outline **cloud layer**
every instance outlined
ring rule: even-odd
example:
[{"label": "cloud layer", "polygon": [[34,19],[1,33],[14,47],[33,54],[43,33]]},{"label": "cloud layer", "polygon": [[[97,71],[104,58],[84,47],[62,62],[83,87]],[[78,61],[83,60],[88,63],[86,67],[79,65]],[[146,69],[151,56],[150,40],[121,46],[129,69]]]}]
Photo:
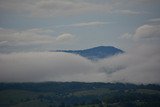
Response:
[{"label": "cloud layer", "polygon": [[2,0],[1,2],[0,9],[7,12],[8,11],[13,12],[13,11],[17,13],[26,12],[24,13],[29,13],[30,16],[35,17],[50,17],[62,15],[70,15],[79,13],[95,11],[100,10],[110,11],[112,7],[108,4],[110,3],[101,4],[97,4],[90,2],[86,2],[82,0],[79,1],[79,0],[72,1],[68,0],[28,0],[23,2],[19,0],[13,1],[15,2],[6,1]]},{"label": "cloud layer", "polygon": [[159,76],[160,76],[160,55],[160,47],[157,45],[141,45],[138,47],[136,47],[129,52],[118,56],[112,57],[103,61],[103,63],[105,67],[104,71],[109,72],[111,81],[116,81],[134,83],[155,83],[159,84],[160,82]]},{"label": "cloud layer", "polygon": [[[9,13],[13,13],[23,15],[25,14],[32,17],[52,17],[64,15],[69,15],[86,13],[93,12],[100,12],[111,13],[130,14],[138,14],[141,12],[136,12],[135,9],[132,8],[133,5],[138,5],[140,8],[143,4],[143,6],[148,6],[148,4],[152,5],[153,4],[159,4],[159,1],[157,0],[133,0],[135,1],[121,0],[122,1],[116,0],[111,1],[109,0],[103,0],[101,1],[97,0],[91,1],[87,0],[73,0],[75,1],[67,0],[29,0],[25,1],[17,0],[11,1],[5,0],[1,0],[0,3],[0,10],[3,12]],[[131,9],[126,9],[129,7],[131,7]],[[127,3],[127,6],[123,4]]]},{"label": "cloud layer", "polygon": [[53,81],[72,81],[95,82],[115,82],[134,83],[138,84],[142,83],[146,84],[150,83],[154,83],[159,84],[160,82],[159,75],[160,77],[160,71],[159,73],[160,67],[160,50],[159,46],[155,45],[142,45],[137,48],[133,49],[130,52],[115,56],[96,62],[93,62],[77,55],[69,54],[65,53],[49,52],[36,52],[22,53],[0,54],[0,66],[1,70],[0,75],[0,81],[3,82],[28,82]]},{"label": "cloud layer", "polygon": [[26,30],[20,31],[9,29],[0,28],[0,41],[1,45],[3,43],[12,43],[19,44],[17,43],[27,44],[34,43],[32,44],[39,43],[55,43],[55,44],[63,42],[71,42],[69,41],[73,40],[74,36],[72,34],[68,33],[64,33],[58,36],[54,36],[53,33],[54,31],[50,29],[35,28]]},{"label": "cloud layer", "polygon": [[95,21],[91,21],[93,22],[88,22],[78,23],[67,25],[61,25],[57,27],[86,27],[99,26],[109,24],[114,22],[109,22]]},{"label": "cloud layer", "polygon": [[141,26],[138,28],[137,29],[134,35],[133,34],[134,38],[138,39],[145,38],[160,38],[160,25],[145,25]]},{"label": "cloud layer", "polygon": [[31,29],[23,31],[18,31],[10,29],[6,29],[0,28],[0,34],[1,32],[0,37],[0,42],[4,41],[11,42],[18,42],[16,43],[21,42],[21,43],[25,42],[23,43],[27,42],[30,43],[37,42],[41,43],[40,42],[44,43],[42,42],[52,42],[54,39],[55,38],[51,36],[48,34],[52,32],[51,30],[39,29]]},{"label": "cloud layer", "polygon": [[94,63],[92,63],[88,60],[79,56],[70,54],[63,53],[45,52],[34,52],[32,53],[19,53],[5,54],[1,54],[0,57],[0,66],[1,70],[0,75],[0,81],[6,81],[11,82],[24,81],[22,82],[31,81],[37,81],[35,82],[42,81],[100,81],[104,80],[101,77],[103,73],[96,72],[96,67],[94,67]]},{"label": "cloud layer", "polygon": [[[146,40],[153,41],[159,40],[160,38],[160,24],[156,23],[158,24],[146,24],[141,26],[136,29],[134,33],[125,33],[120,37],[122,38],[131,39],[141,41],[139,40],[144,40],[146,43]],[[157,21],[157,20],[158,19],[154,20]]]},{"label": "cloud layer", "polygon": [[56,38],[56,41],[60,42],[64,42],[71,41],[75,38],[74,37],[72,34],[68,33],[64,33],[60,35]]}]

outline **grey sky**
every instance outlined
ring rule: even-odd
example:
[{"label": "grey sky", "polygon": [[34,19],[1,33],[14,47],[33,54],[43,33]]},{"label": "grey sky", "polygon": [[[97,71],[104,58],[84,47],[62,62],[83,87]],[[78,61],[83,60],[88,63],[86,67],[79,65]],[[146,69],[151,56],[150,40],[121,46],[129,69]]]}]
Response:
[{"label": "grey sky", "polygon": [[[139,27],[145,24],[152,23],[148,20],[152,20],[160,18],[159,7],[160,3],[159,0],[99,0],[42,0],[0,0],[0,25],[1,29],[8,31],[13,31],[27,36],[21,41],[25,41],[24,39],[29,40],[28,38],[35,38],[35,42],[39,41],[42,36],[46,36],[43,42],[46,42],[47,37],[51,38],[55,38],[66,33],[75,35],[76,42],[72,41],[68,41],[63,44],[56,43],[51,44],[51,43],[43,45],[43,49],[36,45],[32,45],[32,48],[38,50],[47,50],[49,46],[52,49],[82,49],[87,47],[91,47],[99,45],[113,45],[126,50],[131,47],[133,43],[120,37],[126,33],[132,33]],[[38,29],[42,34],[38,38],[39,32],[34,32],[37,37],[32,37],[25,35],[34,29]],[[0,37],[1,42],[6,40],[2,38],[3,34],[3,31],[0,31],[1,36]],[[21,48],[12,46],[12,48],[21,49]],[[7,44],[6,47],[11,48]],[[31,45],[30,43],[25,45]],[[31,48],[26,50],[32,50]],[[19,39],[18,37],[14,39]]]}]

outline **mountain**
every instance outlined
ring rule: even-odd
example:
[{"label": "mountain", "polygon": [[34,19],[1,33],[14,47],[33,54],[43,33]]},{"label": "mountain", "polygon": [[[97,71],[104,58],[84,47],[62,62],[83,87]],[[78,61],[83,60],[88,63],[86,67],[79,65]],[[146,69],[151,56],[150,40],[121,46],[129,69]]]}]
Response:
[{"label": "mountain", "polygon": [[61,50],[51,51],[54,52],[64,52],[68,53],[77,54],[90,60],[97,60],[109,57],[115,55],[125,52],[121,50],[112,46],[97,46],[99,47],[89,48],[91,49],[77,50]]}]

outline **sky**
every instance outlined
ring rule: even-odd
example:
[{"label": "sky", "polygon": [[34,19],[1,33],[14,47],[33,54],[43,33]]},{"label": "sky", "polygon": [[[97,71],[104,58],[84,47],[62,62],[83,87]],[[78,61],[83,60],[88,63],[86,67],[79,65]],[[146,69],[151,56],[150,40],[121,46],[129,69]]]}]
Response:
[{"label": "sky", "polygon": [[[153,83],[160,84],[160,42],[160,0],[0,0],[0,76],[0,81],[5,82],[16,82],[23,81],[21,82],[36,81],[72,81],[103,82],[118,82],[141,83]],[[70,54],[49,52],[51,50],[59,50],[64,49],[68,50],[73,49],[85,49],[102,45],[107,46],[113,46],[125,51],[124,55],[119,55],[96,62],[92,62],[80,56]]]}]

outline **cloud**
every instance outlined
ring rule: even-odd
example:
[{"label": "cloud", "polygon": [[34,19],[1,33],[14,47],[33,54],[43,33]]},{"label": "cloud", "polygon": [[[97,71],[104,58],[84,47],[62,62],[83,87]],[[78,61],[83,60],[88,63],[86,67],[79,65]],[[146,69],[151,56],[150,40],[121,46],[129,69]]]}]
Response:
[{"label": "cloud", "polygon": [[0,41],[3,42],[1,41],[15,42],[20,43],[18,42],[25,43],[45,43],[52,42],[54,41],[54,37],[49,34],[53,32],[52,30],[42,29],[36,29],[38,28],[32,29],[21,31],[14,30],[10,29],[6,29],[0,28]]},{"label": "cloud", "polygon": [[160,25],[160,18],[154,18],[147,20],[147,22],[153,25]]},{"label": "cloud", "polygon": [[120,38],[124,39],[122,38],[129,39],[132,37],[132,34],[128,33],[125,33],[120,37]]},{"label": "cloud", "polygon": [[[109,82],[110,81],[117,81],[135,83],[155,83],[160,84],[160,80],[159,78],[160,74],[159,69],[160,71],[160,42],[159,44],[160,26],[158,25],[143,25],[139,27],[138,27],[133,34],[127,33],[126,32],[123,36],[123,38],[131,39],[135,44],[134,46],[129,49],[126,53],[116,56],[110,58],[103,61],[102,64],[105,64],[101,66],[105,66],[102,70],[110,74]],[[136,38],[136,42],[135,40]]]},{"label": "cloud", "polygon": [[160,18],[153,18],[155,19],[150,19],[149,22],[160,22]]},{"label": "cloud", "polygon": [[137,28],[134,33],[124,33],[120,38],[130,39],[137,40],[147,40],[151,41],[154,40],[152,41],[159,40],[160,38],[160,25],[158,24],[154,25],[153,23],[153,25],[149,24],[144,24],[146,25],[143,25]]},{"label": "cloud", "polygon": [[93,26],[97,26],[104,25],[112,23],[113,22],[104,22],[98,21],[95,21],[91,22],[78,23],[67,25],[62,25],[57,27],[84,27]]},{"label": "cloud", "polygon": [[115,56],[105,60],[101,62],[103,69],[102,70],[108,74],[109,74],[108,77],[109,75],[108,81],[122,82],[131,83],[135,83],[137,84],[142,83],[146,84],[147,83],[155,83],[159,84],[160,82],[159,75],[160,77],[160,71],[159,73],[160,67],[160,62],[159,64],[160,58],[160,49],[159,45],[150,45],[152,44],[146,45],[146,44],[144,45],[140,45],[137,47],[133,48],[128,52],[121,55]]},{"label": "cloud", "polygon": [[93,82],[113,82],[134,83],[138,84],[145,83],[143,84],[153,83],[160,84],[159,74],[160,75],[159,69],[160,71],[160,49],[159,45],[154,45],[148,44],[150,45],[141,45],[135,48],[132,48],[129,52],[108,58],[97,62],[93,62],[77,55],[65,53],[51,52],[34,52],[20,53],[0,54],[0,82],[26,82],[55,81],[70,81]]},{"label": "cloud", "polygon": [[114,13],[124,14],[129,15],[137,15],[142,13],[142,12],[130,10],[115,10]]},{"label": "cloud", "polygon": [[60,47],[63,45],[72,45],[77,39],[75,35],[69,33],[65,33],[59,34],[54,31],[51,29],[34,28],[32,29],[20,30],[8,29],[0,28],[0,53],[4,53],[19,52],[25,52],[32,51],[30,52],[37,51],[45,51],[54,50],[52,49],[56,47]]},{"label": "cloud", "polygon": [[9,1],[5,0],[1,0],[0,3],[0,7],[1,13],[9,14],[15,14],[19,16],[23,16],[35,18],[48,18],[52,17],[63,16],[78,15],[91,13],[94,14],[95,12],[98,13],[109,13],[131,14],[141,14],[145,12],[134,11],[137,10],[137,7],[136,8],[132,5],[135,5],[139,7],[143,8],[144,11],[147,9],[143,7],[147,7],[149,6],[145,4],[150,4],[151,6],[156,4],[156,5],[160,3],[158,0],[136,0],[132,1],[124,0],[118,1],[120,0],[101,0],[103,1],[96,0],[92,1],[92,0],[51,0],[31,0],[23,1],[19,0]]},{"label": "cloud", "polygon": [[24,2],[23,2],[19,0],[15,0],[14,2],[6,1],[2,0],[4,1],[1,1],[0,9],[4,11],[20,13],[21,14],[25,12],[27,14],[28,14],[33,17],[53,17],[61,15],[68,15],[84,13],[88,12],[92,12],[101,10],[110,11],[112,9],[112,5],[111,7],[110,3],[103,3],[97,4],[93,2],[82,1],[76,0],[72,1],[68,0],[28,0]]},{"label": "cloud", "polygon": [[158,3],[159,5],[160,1],[158,0],[134,0],[137,2],[148,3],[146,4]]},{"label": "cloud", "polygon": [[[149,49],[145,49],[144,53],[135,52],[131,54],[126,54],[113,57],[96,63],[90,62],[90,61],[79,56],[63,53],[51,53],[47,52],[37,53],[19,53],[5,54],[7,55],[1,54],[0,57],[1,61],[0,63],[1,73],[0,71],[1,77],[0,81],[17,82],[22,81],[24,82],[33,81],[37,82],[42,81],[74,81],[97,82],[97,81],[104,82],[118,82],[141,83],[158,83],[158,85],[160,81],[159,76],[159,68],[160,70],[159,61],[159,54],[155,53],[150,50],[152,53],[150,53],[144,54],[149,51],[147,50]],[[152,58],[148,58],[149,55]],[[138,49],[145,48],[143,47],[142,47]]]},{"label": "cloud", "polygon": [[53,33],[54,31],[50,29],[35,28],[21,31],[14,30],[10,29],[6,29],[0,28],[0,44],[6,44],[4,43],[9,44],[9,42],[12,46],[13,42],[15,44],[43,44],[43,43],[48,44],[48,43],[51,44],[51,43],[53,44],[57,44],[63,42],[61,43],[65,42],[65,43],[69,42],[74,39],[75,36],[71,35],[73,34],[65,33],[64,34],[57,36],[57,37],[53,35]]},{"label": "cloud", "polygon": [[0,45],[7,43],[9,41],[0,41]]},{"label": "cloud", "polygon": [[159,38],[160,36],[160,25],[142,25],[144,26],[140,26],[140,27],[136,29],[135,34],[132,36],[137,39],[141,39],[144,38],[142,39],[147,38]]},{"label": "cloud", "polygon": [[56,38],[57,43],[58,42],[68,42],[73,40],[74,39],[74,35],[73,35],[69,33],[64,33],[60,35]]},{"label": "cloud", "polygon": [[0,81],[7,82],[5,81],[12,82],[17,82],[22,81],[20,82],[36,81],[34,82],[43,81],[103,81],[104,77],[104,73],[98,72],[95,70],[94,63],[93,63],[88,60],[77,55],[75,55],[64,53],[44,52],[31,52],[29,53],[18,53],[4,54],[0,54],[0,77]]},{"label": "cloud", "polygon": [[[65,53],[47,52],[32,52],[20,53],[0,54],[0,82],[25,82],[56,81],[72,81],[95,82],[115,82],[134,83],[138,84],[145,83],[143,84],[153,83],[160,84],[160,80],[159,78],[160,74],[159,69],[160,71],[160,56],[159,29],[159,25],[142,25],[136,29],[134,34],[132,34],[132,38],[142,39],[145,41],[138,41],[135,47],[131,49],[125,53],[115,56],[96,62],[92,62],[84,58],[77,55],[69,54]],[[65,33],[53,39],[56,41],[71,41],[74,36],[68,33]],[[31,30],[27,30],[27,35],[29,31],[32,35],[33,32],[38,35],[41,36],[45,34],[50,36],[50,30],[29,29]],[[17,33],[17,31],[13,30],[0,29],[1,34],[9,35]],[[10,41],[17,41],[11,37],[7,36],[7,40],[3,35],[3,39],[0,43],[0,44],[4,44]],[[25,40],[18,37],[17,37],[19,41],[33,41],[37,39],[30,40]],[[128,37],[129,33],[125,35]],[[147,37],[147,42],[146,40]]]}]

